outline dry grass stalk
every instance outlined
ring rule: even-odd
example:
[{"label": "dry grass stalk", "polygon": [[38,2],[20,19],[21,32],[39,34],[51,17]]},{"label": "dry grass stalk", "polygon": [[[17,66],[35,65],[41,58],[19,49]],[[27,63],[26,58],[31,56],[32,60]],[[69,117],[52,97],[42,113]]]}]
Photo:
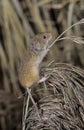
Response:
[{"label": "dry grass stalk", "polygon": [[[80,129],[81,130],[84,128],[84,71],[80,69],[70,65],[66,64],[60,64],[52,63],[51,65],[43,69],[41,73],[43,74],[41,75],[47,75],[49,78],[43,83],[39,85],[37,85],[37,90],[32,93],[34,97],[34,99],[37,94],[39,96],[39,100],[36,100],[37,105],[39,110],[39,115],[40,113],[41,120],[39,120],[37,115],[36,114],[34,106],[31,106],[29,100],[28,96],[26,95],[25,105],[24,106],[23,125],[23,130],[44,130],[42,129],[55,130],[65,129],[67,130],[71,129],[78,130]],[[36,95],[35,94],[36,92]]]},{"label": "dry grass stalk", "polygon": [[17,99],[16,95],[12,94],[9,93],[2,90],[0,90],[0,130],[8,130],[6,129],[10,130],[17,129],[21,129],[21,121],[22,109],[22,105],[23,99]]},{"label": "dry grass stalk", "polygon": [[[52,33],[55,38],[68,27],[66,25],[72,25],[72,23],[78,23],[76,22],[80,20],[79,19],[83,18],[84,12],[84,1],[82,0],[57,0],[56,1],[52,0],[42,0],[38,1],[32,0],[32,2],[28,0],[20,0],[22,1],[14,0],[9,1],[11,0],[4,1],[6,0],[1,0],[0,3],[0,54],[0,89],[3,89],[5,94],[5,91],[9,93],[9,92],[15,94],[21,93],[18,83],[16,68],[18,61],[22,54],[25,49],[25,46],[29,40],[30,37],[39,32],[46,31],[54,32]],[[66,39],[70,39],[68,42],[70,43],[71,40],[76,42],[80,44],[80,43],[83,44],[83,39],[80,37],[83,36],[83,24],[77,24],[73,29],[69,29],[71,30],[71,36],[67,36],[64,32],[63,38],[62,36],[58,41],[64,39],[66,43],[67,43],[64,47],[64,48],[69,45],[68,44]],[[82,46],[72,46],[70,54],[74,53],[76,56],[77,62],[75,62],[75,59],[72,54],[72,58],[70,63],[71,63],[73,58],[73,64],[79,65],[83,67],[84,65],[84,47]],[[58,48],[59,54],[57,51],[57,46],[54,45],[51,52],[49,52],[53,54],[54,59],[58,59],[55,61],[68,61],[68,57],[66,58],[62,56],[62,51],[59,50],[59,48]],[[2,113],[2,109],[3,105],[1,103],[0,111],[3,115],[0,115],[0,126],[2,126],[2,130],[6,129],[6,116],[4,116],[4,114],[6,110]],[[13,123],[11,119],[11,123],[9,121],[7,129],[11,129],[12,130],[12,126],[10,124],[14,124]],[[41,93],[48,87],[44,83],[42,90],[43,91],[37,90]],[[69,24],[68,15],[68,14],[73,16],[72,17],[70,24]],[[74,3],[74,7],[73,10],[69,8],[69,4],[70,5]],[[16,122],[16,129],[19,130],[21,129],[21,126],[18,126]],[[32,11],[32,7],[36,8],[35,9],[35,15],[33,14],[34,12],[34,8]],[[16,115],[16,109],[15,107],[15,111],[12,112]],[[13,96],[11,94],[11,97],[7,98],[7,100],[11,100],[9,99]],[[8,104],[10,107],[10,103],[6,104],[8,108]],[[64,52],[66,56],[68,52]],[[3,99],[4,95],[4,93],[2,97],[1,99]],[[8,122],[10,119],[10,117],[8,117]],[[50,60],[53,57],[49,57]],[[19,107],[18,111],[21,109]],[[11,116],[13,114],[12,113],[10,113]],[[21,116],[18,118],[21,119]],[[50,85],[52,86],[51,82]],[[31,4],[31,6],[28,5]],[[18,103],[17,106],[19,106]],[[63,46],[63,41],[62,44]],[[54,85],[54,80],[53,83]],[[75,1],[75,5],[74,2]],[[5,98],[6,99],[6,95]]]}]

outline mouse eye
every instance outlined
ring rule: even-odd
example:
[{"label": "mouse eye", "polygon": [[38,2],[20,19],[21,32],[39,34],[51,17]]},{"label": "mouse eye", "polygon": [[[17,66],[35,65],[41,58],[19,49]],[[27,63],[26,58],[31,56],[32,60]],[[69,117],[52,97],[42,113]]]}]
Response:
[{"label": "mouse eye", "polygon": [[46,39],[46,37],[47,36],[43,35],[43,39]]}]

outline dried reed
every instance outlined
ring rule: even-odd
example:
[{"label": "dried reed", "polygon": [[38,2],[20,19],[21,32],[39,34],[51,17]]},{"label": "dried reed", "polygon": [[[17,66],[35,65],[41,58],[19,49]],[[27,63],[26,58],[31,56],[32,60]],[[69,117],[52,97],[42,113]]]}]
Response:
[{"label": "dried reed", "polygon": [[36,100],[37,106],[38,106],[39,114],[41,118],[41,120],[39,120],[39,119],[35,111],[35,110],[34,106],[30,105],[29,98],[27,94],[25,99],[26,99],[24,103],[23,125],[23,130],[41,130],[45,129],[52,130],[61,130],[59,129],[65,130],[63,129],[69,130],[73,129],[74,130],[82,130],[84,127],[84,71],[71,65],[67,64],[61,64],[52,63],[52,64],[42,70],[42,76],[47,74],[48,78],[44,83],[40,83],[42,84],[36,86],[37,90],[32,93],[34,98],[36,99],[35,96],[39,96],[39,100]]},{"label": "dried reed", "polygon": [[[18,62],[26,47],[29,41],[30,37],[31,37],[37,33],[45,31],[52,32],[55,38],[65,30],[77,22],[84,17],[84,1],[82,0],[39,0],[20,0],[22,1],[16,0],[1,0],[0,3],[0,96],[1,94],[0,103],[0,129],[3,130],[9,129],[10,130],[14,129],[19,130],[21,129],[21,125],[19,124],[19,120],[21,120],[21,116],[22,115],[18,116],[17,112],[22,112],[22,101],[20,105],[19,103],[18,105],[18,100],[14,102],[11,99],[10,103],[10,99],[15,98],[15,95],[19,95],[23,94],[19,86],[17,76],[17,66]],[[59,61],[72,63],[81,67],[84,67],[84,46],[70,44],[72,40],[79,44],[82,43],[83,45],[83,36],[84,28],[83,24],[77,24],[77,26],[75,26],[67,31],[65,35],[65,33],[57,40],[60,41],[59,44],[55,44],[51,49],[48,57],[47,58],[49,61],[53,59],[55,59],[57,63]],[[48,84],[44,84],[43,86],[42,84],[42,91],[37,90],[39,91],[38,92],[39,97],[43,91],[50,85],[46,86]],[[60,46],[64,46],[64,51],[62,50]],[[49,98],[49,94],[48,97],[44,97],[47,99]],[[2,94],[2,88],[4,92]],[[7,106],[5,108],[5,110],[3,106]],[[12,108],[11,106],[11,101],[12,103]],[[47,83],[51,84],[52,87],[52,83]],[[50,72],[51,75],[51,73],[49,70],[48,73]],[[53,97],[51,100],[53,101]],[[13,119],[12,117],[14,117],[14,121]],[[40,99],[42,99],[41,96]],[[18,121],[16,119],[17,117]],[[53,83],[54,85],[54,80]],[[53,89],[52,92],[54,91]]]}]

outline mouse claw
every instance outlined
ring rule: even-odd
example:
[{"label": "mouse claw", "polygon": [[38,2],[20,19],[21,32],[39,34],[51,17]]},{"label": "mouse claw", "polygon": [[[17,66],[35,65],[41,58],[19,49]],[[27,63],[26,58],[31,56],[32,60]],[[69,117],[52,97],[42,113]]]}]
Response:
[{"label": "mouse claw", "polygon": [[38,82],[39,83],[45,82],[48,78],[48,76],[45,76],[41,78]]}]

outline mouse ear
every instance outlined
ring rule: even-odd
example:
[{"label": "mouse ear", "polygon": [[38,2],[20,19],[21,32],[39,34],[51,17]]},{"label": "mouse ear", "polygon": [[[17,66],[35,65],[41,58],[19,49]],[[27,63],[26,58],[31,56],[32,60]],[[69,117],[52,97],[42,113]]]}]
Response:
[{"label": "mouse ear", "polygon": [[35,51],[39,51],[40,49],[40,45],[39,41],[35,40],[31,42],[32,49]]}]

